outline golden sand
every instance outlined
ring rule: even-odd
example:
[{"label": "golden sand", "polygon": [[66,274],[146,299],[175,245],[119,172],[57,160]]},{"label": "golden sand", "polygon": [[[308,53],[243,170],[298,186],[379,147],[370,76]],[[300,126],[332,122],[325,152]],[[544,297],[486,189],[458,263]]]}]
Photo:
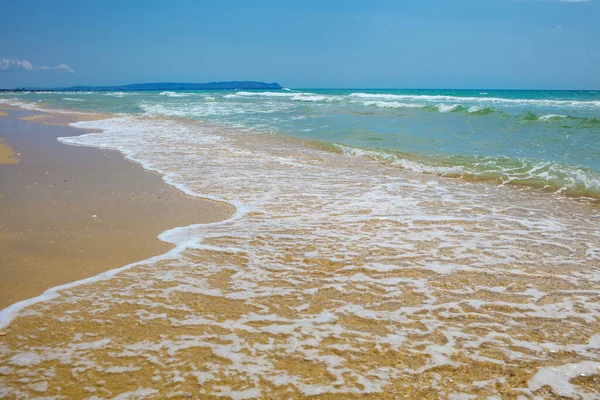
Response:
[{"label": "golden sand", "polygon": [[8,116],[9,114],[5,112],[2,110],[0,110],[0,117]]},{"label": "golden sand", "polygon": [[[11,137],[11,142],[22,151],[21,163],[10,169],[0,169],[0,253],[2,257],[0,268],[0,309],[18,301],[37,296],[51,287],[78,280],[168,251],[172,246],[158,240],[157,236],[167,229],[194,223],[212,222],[227,218],[234,212],[231,206],[211,201],[192,198],[164,183],[158,175],[126,160],[118,152],[63,145],[56,142],[56,137],[80,134],[81,130],[46,126],[21,122],[21,127],[25,132]],[[0,163],[17,162],[10,147],[0,144]],[[28,118],[39,122],[55,116],[50,114]],[[65,118],[60,114],[60,121],[71,120],[80,116]],[[2,134],[14,133],[12,129]]]},{"label": "golden sand", "polygon": [[[361,232],[367,237],[391,231],[394,237],[385,239],[402,246],[363,245],[360,241],[326,241],[323,234],[310,241],[293,241],[309,233],[302,223],[285,222],[323,211],[322,203],[302,193],[263,206],[260,211],[246,214],[241,224],[231,223],[203,241],[205,248],[189,248],[179,255],[141,263],[109,280],[64,290],[58,298],[29,307],[9,324],[0,340],[0,384],[25,397],[47,396],[74,398],[128,396],[132,398],[217,398],[239,390],[237,397],[348,399],[418,399],[461,398],[560,398],[549,385],[527,391],[529,382],[540,369],[600,358],[600,349],[591,345],[600,328],[596,307],[600,300],[599,283],[588,274],[598,268],[586,250],[597,242],[596,229],[600,216],[585,204],[551,203],[569,206],[538,209],[533,217],[528,211],[539,195],[504,191],[504,197],[491,196],[495,219],[482,206],[465,207],[467,200],[430,198],[419,203],[425,215],[398,219],[369,216],[373,201],[348,211],[332,205],[328,219],[319,220],[322,232],[336,232],[342,239]],[[521,222],[534,221],[540,225],[554,217],[563,222],[565,231],[573,235],[553,239],[544,229],[524,227]],[[570,380],[578,391],[599,397],[600,375],[590,374]],[[272,137],[231,138],[248,143],[245,150],[270,148],[275,160],[289,152],[276,153]],[[529,241],[512,241],[519,258],[503,264],[495,253],[504,253],[508,237],[519,237],[526,231]],[[350,172],[369,166],[356,159],[342,157],[326,160],[306,155],[302,166],[326,162],[357,165]],[[86,181],[95,175],[79,167],[78,174],[87,174],[80,200],[86,208],[100,194]],[[471,232],[486,233],[485,240],[465,248],[452,238],[469,238]],[[344,193],[364,193],[369,187],[365,180],[355,180],[353,187],[336,188]],[[334,212],[357,213],[352,222],[337,223]],[[457,268],[440,273],[422,265],[447,263]],[[492,267],[469,268],[487,257],[499,259]],[[446,240],[428,238],[428,231],[447,232]],[[376,169],[393,177],[394,170],[376,164]],[[88,218],[76,226],[89,229],[94,223]],[[123,218],[136,209],[122,204]],[[132,228],[146,219],[126,221]],[[79,201],[72,201],[64,210],[72,210]],[[98,149],[80,155],[103,154]],[[112,203],[100,204],[100,209],[112,208]],[[449,218],[425,218],[442,214]],[[141,199],[153,197],[142,191]],[[294,184],[281,180],[278,185]]]},{"label": "golden sand", "polygon": [[5,140],[2,138],[0,138],[0,164],[14,164],[18,163],[18,160],[17,155],[11,147],[3,142]]}]

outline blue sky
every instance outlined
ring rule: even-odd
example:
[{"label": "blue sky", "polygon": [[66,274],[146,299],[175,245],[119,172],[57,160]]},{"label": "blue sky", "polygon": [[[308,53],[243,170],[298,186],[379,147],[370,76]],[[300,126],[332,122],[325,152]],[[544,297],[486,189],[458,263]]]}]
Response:
[{"label": "blue sky", "polygon": [[301,88],[513,88],[600,89],[600,0],[577,1],[543,0],[378,0],[229,1],[73,0],[50,1],[4,0],[0,6],[0,87],[126,84],[131,83],[165,81],[198,82],[228,80],[276,81],[287,87]]}]

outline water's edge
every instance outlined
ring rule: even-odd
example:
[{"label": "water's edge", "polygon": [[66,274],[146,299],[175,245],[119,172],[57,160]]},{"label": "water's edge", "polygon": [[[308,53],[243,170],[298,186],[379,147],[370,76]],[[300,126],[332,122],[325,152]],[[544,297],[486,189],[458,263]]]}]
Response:
[{"label": "water's edge", "polygon": [[[173,245],[174,248],[163,254],[135,262],[103,272],[94,276],[50,288],[38,296],[13,303],[0,311],[0,329],[8,327],[13,319],[18,316],[19,311],[32,305],[50,300],[60,296],[60,291],[105,280],[109,280],[119,273],[144,263],[153,262],[166,258],[181,251],[187,247],[185,243],[179,243],[169,240],[169,236],[182,229],[198,226],[212,226],[224,224],[240,218],[247,212],[244,206],[209,195],[197,194],[183,185],[179,185],[169,180],[166,173],[156,169],[150,168],[144,163],[131,157],[118,149],[108,148],[119,153],[128,161],[139,165],[146,170],[157,173],[166,184],[191,197],[218,202],[233,207],[235,211],[231,217],[218,222],[202,224],[193,224],[186,226],[172,228],[162,232],[156,238],[161,241]],[[68,142],[66,137],[60,137],[56,139],[64,145],[103,149],[99,146],[90,146]],[[83,135],[90,133],[85,133],[85,128],[79,128],[76,123],[69,123],[69,127],[80,129]],[[40,112],[54,112],[54,110],[35,109]],[[24,107],[19,109],[30,111]],[[200,243],[194,244],[201,247]],[[70,113],[72,116],[78,113]],[[103,134],[101,132],[91,134]]]}]

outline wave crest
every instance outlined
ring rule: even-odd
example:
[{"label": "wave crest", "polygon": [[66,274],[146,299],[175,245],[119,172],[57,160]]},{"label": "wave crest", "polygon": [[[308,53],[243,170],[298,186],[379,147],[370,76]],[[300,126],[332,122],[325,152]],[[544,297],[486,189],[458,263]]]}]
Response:
[{"label": "wave crest", "polygon": [[521,158],[493,157],[470,157],[454,156],[439,160],[422,160],[411,157],[405,154],[394,153],[381,150],[372,150],[359,148],[338,144],[333,145],[345,154],[367,157],[408,170],[415,172],[473,180],[494,181],[503,185],[519,185],[528,186],[574,197],[588,198],[600,200],[600,175],[589,169],[584,167],[553,162]]}]

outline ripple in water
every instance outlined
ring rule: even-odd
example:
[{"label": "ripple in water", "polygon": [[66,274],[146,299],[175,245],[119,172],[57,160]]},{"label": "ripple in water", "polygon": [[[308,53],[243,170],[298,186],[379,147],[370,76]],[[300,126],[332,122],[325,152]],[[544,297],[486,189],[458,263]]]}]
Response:
[{"label": "ripple in water", "polygon": [[0,345],[0,395],[29,398],[34,396],[163,398],[199,396],[226,396],[236,399],[263,397],[296,397],[309,395],[435,398],[455,396],[568,396],[591,399],[598,395],[600,288],[600,216],[596,207],[524,188],[508,188],[412,173],[359,156],[323,152],[291,139],[226,130],[196,123],[125,117],[75,124],[80,127],[102,129],[106,132],[62,139],[66,143],[118,149],[188,193],[222,199],[239,207],[237,216],[220,224],[187,226],[162,233],[161,239],[175,244],[177,248],[163,256],[141,262],[109,279],[64,290],[60,296],[21,310]]}]

